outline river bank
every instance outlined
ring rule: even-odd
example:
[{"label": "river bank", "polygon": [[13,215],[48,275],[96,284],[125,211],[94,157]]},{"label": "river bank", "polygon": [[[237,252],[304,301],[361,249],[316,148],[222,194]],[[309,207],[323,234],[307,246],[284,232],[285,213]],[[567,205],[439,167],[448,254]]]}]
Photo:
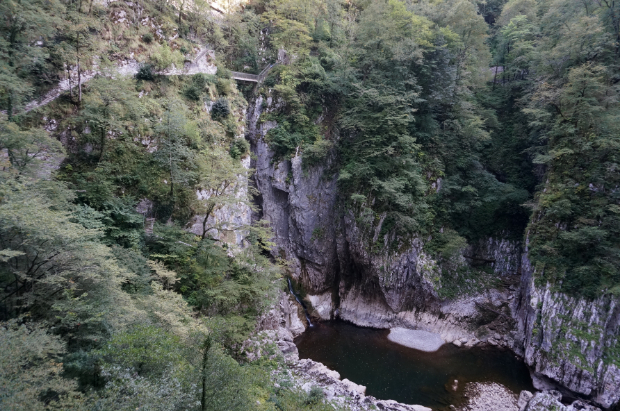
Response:
[{"label": "river bank", "polygon": [[[299,388],[309,393],[314,386],[322,390],[326,400],[345,406],[352,410],[369,410],[378,409],[398,411],[454,410],[461,411],[541,411],[553,406],[562,411],[585,410],[592,411],[600,409],[581,401],[568,405],[560,403],[562,395],[555,391],[538,391],[534,388],[526,365],[508,350],[480,342],[477,347],[459,347],[455,344],[445,344],[435,352],[423,352],[394,343],[387,338],[390,331],[358,327],[344,322],[315,322],[314,327],[306,329],[304,310],[290,294],[282,291],[277,306],[260,319],[258,338],[248,344],[247,350],[249,360],[276,352],[284,358],[285,371]],[[379,389],[373,380],[379,372],[390,376],[385,382],[388,389]],[[324,344],[323,357],[306,358],[308,346],[321,352],[321,340]],[[406,384],[399,385],[393,378],[404,371],[398,367],[404,365],[407,373],[402,379]],[[344,363],[335,364],[334,357],[347,356]],[[434,396],[434,402],[428,402],[428,398]],[[360,342],[370,344],[360,347]]]}]

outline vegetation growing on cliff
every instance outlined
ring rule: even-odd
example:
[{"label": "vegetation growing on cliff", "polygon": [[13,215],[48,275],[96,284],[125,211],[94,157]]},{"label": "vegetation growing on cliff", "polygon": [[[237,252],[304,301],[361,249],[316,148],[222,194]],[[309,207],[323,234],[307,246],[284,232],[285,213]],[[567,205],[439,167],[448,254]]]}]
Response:
[{"label": "vegetation growing on cliff", "polygon": [[[288,49],[290,63],[277,68],[264,91],[279,100],[276,112],[269,115],[280,124],[268,134],[268,140],[280,159],[300,152],[315,164],[317,157],[337,154],[340,189],[344,204],[371,225],[374,240],[381,247],[384,236],[428,235],[437,237],[441,228],[452,229],[470,243],[490,235],[528,240],[531,259],[537,269],[539,281],[548,281],[566,292],[591,298],[609,292],[617,294],[619,281],[617,196],[618,110],[618,4],[602,1],[534,0],[486,1],[448,0],[444,1],[401,1],[320,2],[268,1],[250,2],[244,9],[242,20],[254,22],[253,28],[269,34],[257,49],[238,49],[228,57],[231,64],[240,67],[244,58],[263,53],[263,58],[274,58],[277,48]],[[245,25],[230,22],[239,36],[252,36]]]},{"label": "vegetation growing on cliff", "polygon": [[[373,229],[371,250],[380,250],[389,238],[430,237],[425,248],[441,261],[485,236],[525,238],[538,279],[571,294],[590,298],[620,293],[619,111],[620,5],[602,0],[443,0],[358,0],[255,0],[219,17],[206,2],[118,1],[105,6],[96,2],[9,0],[0,3],[0,312],[1,383],[5,390],[0,405],[10,409],[259,409],[264,410],[333,409],[314,391],[310,397],[285,386],[274,388],[270,382],[271,360],[245,363],[240,346],[275,295],[281,267],[265,256],[272,236],[263,223],[229,226],[216,215],[227,207],[252,207],[240,194],[247,189],[249,145],[241,138],[245,97],[254,92],[253,86],[236,87],[227,69],[257,72],[280,59],[257,91],[275,98],[274,110],[262,119],[278,121],[266,138],[279,160],[301,153],[307,168],[334,158],[343,206]],[[216,53],[217,75],[165,76],[157,74],[194,59],[207,43]],[[53,102],[28,112],[32,100],[40,98],[66,76],[65,93]],[[114,69],[133,58],[141,65],[135,78],[124,77]],[[442,290],[448,298],[464,287]]]},{"label": "vegetation growing on cliff", "polygon": [[[193,3],[191,10],[180,12],[167,2],[118,2],[105,7],[95,2],[43,2],[27,1],[1,3],[0,78],[0,117],[0,325],[0,362],[1,408],[16,410],[60,409],[263,410],[333,410],[316,391],[310,396],[292,386],[274,387],[271,371],[284,365],[279,357],[247,363],[240,345],[255,328],[256,318],[272,304],[280,284],[280,266],[263,255],[272,234],[263,222],[232,225],[216,214],[237,207],[251,212],[248,196],[248,145],[241,135],[245,102],[223,65],[216,75],[162,76],[156,72],[184,64],[184,58],[194,58],[204,42],[221,34],[220,29],[205,12],[206,3]],[[40,108],[26,113],[26,103],[45,94],[65,73],[71,73],[70,91]],[[142,65],[133,79],[115,71],[125,58],[136,58]]]}]

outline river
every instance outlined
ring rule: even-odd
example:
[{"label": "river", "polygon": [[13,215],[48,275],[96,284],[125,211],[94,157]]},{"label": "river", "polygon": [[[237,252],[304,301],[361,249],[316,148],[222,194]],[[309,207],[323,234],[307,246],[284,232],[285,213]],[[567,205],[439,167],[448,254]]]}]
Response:
[{"label": "river", "polygon": [[[458,405],[464,402],[464,385],[469,382],[498,382],[517,394],[522,390],[533,390],[531,379],[526,365],[510,351],[495,347],[459,348],[451,344],[444,344],[438,351],[431,353],[419,351],[396,344],[387,339],[388,330],[380,330],[360,327],[341,321],[329,321],[315,324],[295,340],[301,359],[308,358],[322,363],[331,369],[338,371],[342,377],[367,387],[366,394],[381,399],[391,399],[402,403],[423,405],[438,410],[449,409],[449,404]],[[454,380],[458,380],[457,389],[453,390]]]}]

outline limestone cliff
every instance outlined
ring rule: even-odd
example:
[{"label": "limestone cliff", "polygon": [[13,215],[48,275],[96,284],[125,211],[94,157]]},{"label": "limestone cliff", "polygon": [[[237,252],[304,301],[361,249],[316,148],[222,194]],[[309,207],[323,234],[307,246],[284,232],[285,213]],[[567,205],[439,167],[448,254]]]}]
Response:
[{"label": "limestone cliff", "polygon": [[[325,164],[305,168],[300,154],[289,160],[276,160],[265,139],[267,132],[278,124],[271,121],[260,121],[261,114],[270,111],[277,103],[259,96],[248,108],[246,136],[250,142],[253,154],[251,167],[255,169],[254,182],[260,194],[256,200],[259,210],[255,218],[263,218],[271,222],[276,246],[272,251],[274,256],[287,259],[290,263],[289,272],[303,287],[316,316],[327,319],[337,316],[360,325],[383,328],[398,325],[438,332],[448,341],[477,342],[478,338],[497,337],[498,344],[502,341],[501,329],[476,333],[481,326],[504,321],[500,317],[510,316],[508,302],[516,288],[478,292],[466,299],[446,302],[438,295],[441,279],[437,262],[424,252],[422,239],[417,239],[400,245],[396,251],[390,246],[383,252],[370,252],[368,244],[376,240],[380,227],[362,221],[340,208],[335,175],[329,173],[332,159],[328,158]],[[519,245],[505,240],[490,239],[463,250],[463,254],[478,261],[494,261],[493,270],[497,275],[513,278],[518,271],[519,259]],[[468,265],[466,257],[460,256],[457,264]],[[383,238],[386,245],[395,239]]]},{"label": "limestone cliff", "polygon": [[[591,399],[606,408],[620,400],[620,344],[618,340],[620,316],[618,301],[606,297],[593,302],[569,298],[546,287],[534,285],[532,270],[519,242],[500,238],[488,238],[468,246],[443,267],[424,250],[424,238],[418,238],[405,243],[395,238],[377,239],[381,222],[365,221],[340,206],[337,189],[337,176],[330,172],[332,159],[319,166],[304,167],[300,153],[289,160],[277,161],[264,138],[268,130],[278,125],[274,122],[261,122],[260,115],[275,105],[273,101],[259,97],[249,106],[246,138],[250,141],[253,154],[252,167],[256,169],[255,183],[260,195],[256,201],[260,211],[255,217],[269,220],[275,232],[273,255],[289,260],[289,274],[301,284],[315,316],[325,319],[338,317],[362,326],[382,328],[400,326],[438,332],[445,341],[474,346],[480,342],[509,347],[524,357],[536,376],[555,382],[546,388],[562,387],[569,397],[577,394]],[[467,293],[446,295],[450,280],[440,270],[447,269],[456,272],[455,279],[481,267],[490,277],[489,283],[473,283]],[[378,240],[386,245],[379,251],[370,249]]]},{"label": "limestone cliff", "polygon": [[620,401],[620,301],[616,298],[605,296],[592,301],[570,297],[553,289],[549,284],[539,285],[535,282],[536,272],[530,265],[527,254],[523,254],[521,289],[517,309],[517,334],[515,351],[524,356],[526,363],[531,366],[536,376],[535,380],[542,389],[549,385],[559,384],[561,388],[586,396],[604,407],[609,407]]}]

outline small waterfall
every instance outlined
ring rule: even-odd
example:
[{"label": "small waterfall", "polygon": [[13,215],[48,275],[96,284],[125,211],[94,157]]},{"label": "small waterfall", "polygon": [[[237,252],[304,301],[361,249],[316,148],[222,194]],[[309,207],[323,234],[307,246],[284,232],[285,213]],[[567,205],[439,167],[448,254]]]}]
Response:
[{"label": "small waterfall", "polygon": [[307,312],[306,306],[303,302],[295,292],[292,285],[291,280],[288,276],[287,279],[290,293],[294,296],[297,302],[302,306],[304,314],[308,322],[309,326],[309,327],[313,327],[313,325]]}]

